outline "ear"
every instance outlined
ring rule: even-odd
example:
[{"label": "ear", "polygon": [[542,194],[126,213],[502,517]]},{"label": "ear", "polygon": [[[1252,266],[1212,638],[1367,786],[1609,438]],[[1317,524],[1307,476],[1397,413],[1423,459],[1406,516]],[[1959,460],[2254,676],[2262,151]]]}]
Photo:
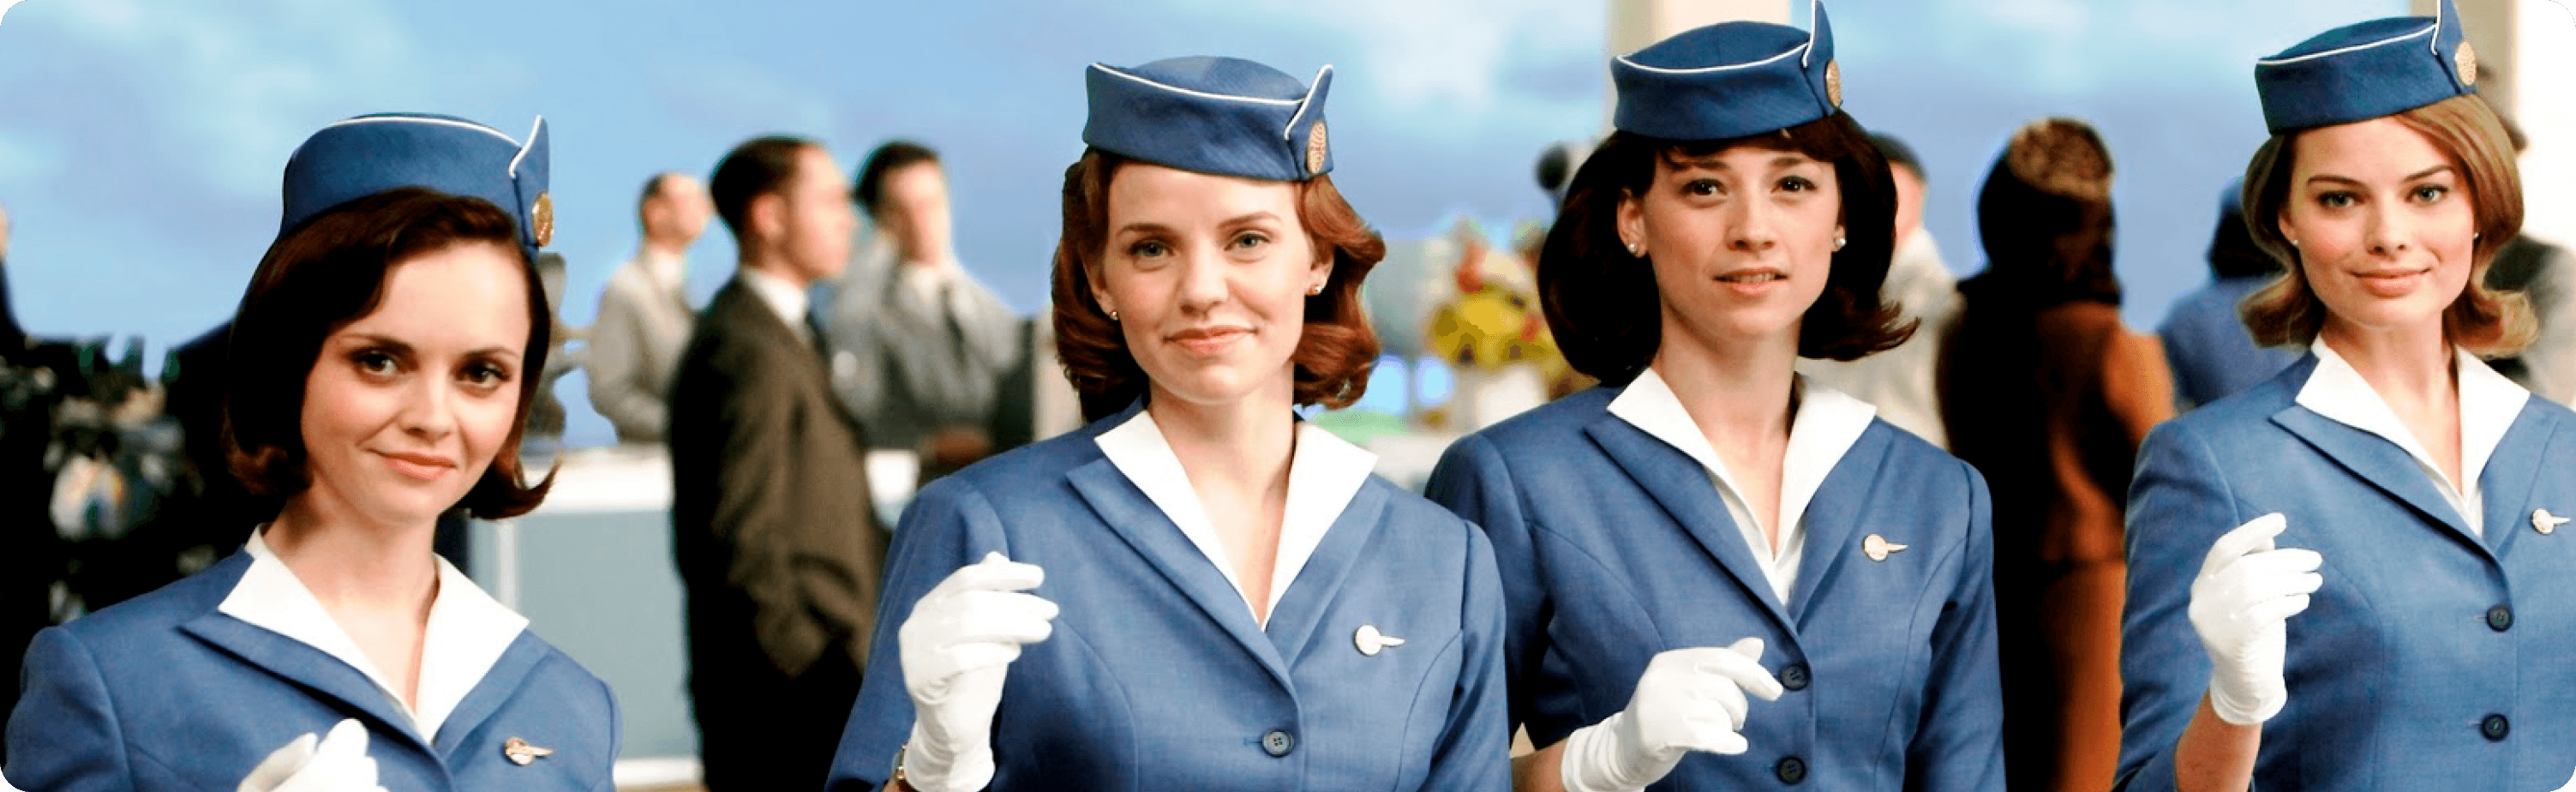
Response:
[{"label": "ear", "polygon": [[1104,275],[1105,268],[1098,263],[1082,265],[1086,283],[1096,303],[1104,313],[1116,312],[1115,303],[1105,288]]},{"label": "ear", "polygon": [[747,217],[753,230],[765,239],[777,239],[785,235],[786,198],[782,193],[770,192],[753,196],[746,208]]},{"label": "ear", "polygon": [[1616,210],[1616,222],[1619,238],[1616,243],[1624,248],[1643,245],[1646,237],[1643,225],[1643,197],[1633,192],[1623,191]]},{"label": "ear", "polygon": [[1310,268],[1310,277],[1308,281],[1308,292],[1316,292],[1329,286],[1332,271],[1336,258],[1335,248],[1328,244],[1318,244],[1315,259]]},{"label": "ear", "polygon": [[2275,216],[2276,229],[2283,239],[2291,245],[2296,251],[2298,236],[2293,227],[2290,217],[2290,210],[2287,202],[2286,201]]}]

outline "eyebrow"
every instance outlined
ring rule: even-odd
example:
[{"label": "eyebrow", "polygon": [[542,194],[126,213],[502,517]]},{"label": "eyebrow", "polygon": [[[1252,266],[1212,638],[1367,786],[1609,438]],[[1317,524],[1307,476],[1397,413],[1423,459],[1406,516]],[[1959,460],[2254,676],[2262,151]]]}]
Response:
[{"label": "eyebrow", "polygon": [[[371,333],[354,332],[347,335],[358,345],[368,347],[380,347],[404,355],[414,355],[418,352],[411,344],[395,338]],[[468,351],[466,357],[480,357],[514,359],[518,356],[518,352],[504,347],[484,347]]]},{"label": "eyebrow", "polygon": [[[1131,223],[1117,229],[1113,236],[1136,234],[1173,233],[1175,229],[1158,223]],[[1222,220],[1216,224],[1221,228],[1240,226],[1263,220],[1277,221],[1279,216],[1274,213],[1265,210]]]},{"label": "eyebrow", "polygon": [[[2454,170],[2452,166],[2443,164],[2403,177],[2400,182],[2413,182]],[[2308,183],[2325,182],[2333,182],[2358,186],[2362,186],[2364,182],[2348,177],[2330,174],[2320,174],[2309,177]]]},{"label": "eyebrow", "polygon": [[[1667,162],[1677,170],[1691,170],[1695,169],[1729,171],[1734,169],[1716,154],[1695,158],[1684,158],[1678,157],[1668,158]],[[1780,169],[1815,164],[1822,164],[1820,160],[1794,154],[1782,153],[1771,159],[1768,164],[1775,169]]]}]

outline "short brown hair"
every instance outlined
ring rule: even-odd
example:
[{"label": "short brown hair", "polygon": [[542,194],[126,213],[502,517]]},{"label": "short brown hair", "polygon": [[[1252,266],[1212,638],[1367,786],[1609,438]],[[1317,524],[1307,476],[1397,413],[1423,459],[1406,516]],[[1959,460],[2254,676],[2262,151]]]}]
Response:
[{"label": "short brown hair", "polygon": [[751,203],[759,196],[781,192],[794,178],[799,165],[799,156],[808,148],[821,149],[820,144],[805,138],[782,135],[768,135],[744,142],[725,155],[709,178],[709,195],[719,217],[739,241],[750,231],[748,214]]},{"label": "short brown hair", "polygon": [[[1107,198],[1111,181],[1128,158],[1091,148],[1065,172],[1062,233],[1055,255],[1052,279],[1053,314],[1057,351],[1064,372],[1079,395],[1085,420],[1098,420],[1124,409],[1146,393],[1147,378],[1127,347],[1121,329],[1099,307],[1091,283],[1091,273],[1107,254],[1109,224]],[[1333,257],[1325,292],[1306,299],[1303,331],[1294,355],[1294,404],[1346,407],[1362,396],[1380,348],[1360,300],[1360,283],[1385,254],[1385,244],[1338,192],[1328,176],[1318,176],[1298,183],[1298,221],[1319,254]]]},{"label": "short brown hair", "polygon": [[1684,157],[1703,157],[1742,145],[1798,153],[1834,165],[1847,244],[1833,254],[1825,290],[1804,315],[1797,349],[1801,357],[1849,361],[1897,346],[1913,335],[1917,321],[1903,319],[1901,306],[1880,294],[1893,257],[1896,198],[1889,164],[1870,137],[1847,113],[1836,114],[1789,128],[1742,138],[1707,141],[1671,141],[1616,131],[1593,152],[1574,177],[1558,220],[1543,243],[1536,274],[1545,312],[1556,341],[1572,368],[1614,386],[1627,384],[1648,366],[1660,345],[1661,302],[1653,271],[1646,259],[1629,255],[1618,235],[1618,205],[1625,195],[1643,196],[1652,185],[1658,164]]},{"label": "short brown hair", "polygon": [[[2484,282],[2496,253],[2519,234],[2525,212],[2517,162],[2504,123],[2485,101],[2474,95],[2464,95],[2393,115],[2398,122],[2426,137],[2452,161],[2464,180],[2474,213],[2476,232],[2470,276],[2463,291],[2444,312],[2445,335],[2450,342],[2486,358],[2513,354],[2529,343],[2537,329],[2527,299],[2519,293],[2491,291]],[[2284,274],[2248,297],[2240,307],[2241,317],[2256,341],[2268,347],[2311,343],[2325,324],[2328,310],[2307,282],[2297,248],[2289,243],[2278,223],[2290,198],[2295,162],[2295,141],[2305,130],[2276,134],[2257,151],[2246,169],[2242,198],[2248,229],[2259,247],[2286,266]]]},{"label": "short brown hair", "polygon": [[551,335],[550,315],[536,271],[525,259],[513,216],[485,200],[405,187],[351,201],[314,217],[278,238],[261,260],[232,324],[223,383],[222,441],[228,466],[256,501],[256,515],[265,520],[311,485],[308,455],[300,433],[305,385],[328,336],[380,307],[393,265],[459,244],[488,243],[513,251],[524,272],[530,333],[524,351],[517,408],[510,432],[491,465],[459,504],[479,519],[501,519],[526,513],[539,505],[553,482],[553,471],[532,487],[525,484],[518,448],[525,432]]}]

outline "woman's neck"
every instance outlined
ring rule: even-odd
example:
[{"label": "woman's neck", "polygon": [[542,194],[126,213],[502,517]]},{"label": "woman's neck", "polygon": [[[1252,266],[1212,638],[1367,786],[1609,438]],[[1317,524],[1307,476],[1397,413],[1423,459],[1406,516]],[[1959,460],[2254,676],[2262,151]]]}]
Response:
[{"label": "woman's neck", "polygon": [[353,609],[369,612],[417,613],[423,625],[438,587],[438,569],[432,548],[436,519],[392,524],[359,516],[320,481],[289,501],[264,534],[266,544],[327,609],[337,614]]},{"label": "woman's neck", "polygon": [[2451,395],[2456,391],[2456,357],[2439,320],[2425,326],[2401,328],[2369,328],[2329,319],[2318,335],[2319,341],[2331,347],[2385,400],[2421,402]]},{"label": "woman's neck", "polygon": [[1147,411],[1196,486],[1218,485],[1234,491],[1263,491],[1283,486],[1294,449],[1295,424],[1291,417],[1292,382],[1283,376],[1278,383],[1223,405],[1191,403],[1154,385]]},{"label": "woman's neck", "polygon": [[1797,324],[1772,337],[1727,344],[1706,344],[1669,320],[1664,324],[1661,344],[1651,364],[1713,446],[1720,449],[1758,447],[1769,441],[1785,441],[1791,424],[1791,403],[1795,380]]}]

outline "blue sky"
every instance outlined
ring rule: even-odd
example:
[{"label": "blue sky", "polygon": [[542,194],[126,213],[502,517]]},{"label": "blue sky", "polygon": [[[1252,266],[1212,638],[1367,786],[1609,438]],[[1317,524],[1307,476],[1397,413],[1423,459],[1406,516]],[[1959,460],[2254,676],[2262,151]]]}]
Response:
[{"label": "blue sky", "polygon": [[[1082,65],[1204,53],[1250,57],[1303,76],[1331,62],[1336,178],[1361,212],[1393,237],[1424,237],[1461,211],[1499,227],[1546,212],[1530,163],[1545,144],[1598,133],[1606,114],[1602,7],[1568,0],[1140,0],[1111,3],[981,0],[917,3],[633,0],[613,7],[559,0],[26,0],[0,24],[0,197],[12,213],[9,288],[22,322],[44,336],[143,336],[154,356],[228,316],[278,220],[277,174],[304,134],[340,117],[385,110],[452,112],[519,135],[540,112],[553,127],[558,250],[573,262],[567,319],[586,324],[608,271],[634,248],[631,200],[645,175],[668,168],[704,174],[733,142],[772,130],[813,136],[833,146],[847,167],[883,138],[909,136],[942,148],[950,161],[961,257],[1022,311],[1041,304],[1061,171],[1080,151]],[[2217,192],[2263,138],[2250,61],[2336,24],[2404,12],[2403,0],[1841,0],[1832,6],[1849,108],[1866,126],[1909,138],[1927,159],[1933,182],[1927,220],[1955,271],[1979,267],[1968,204],[2003,138],[2021,122],[2050,113],[2078,116],[2101,126],[2117,158],[2121,267],[2133,322],[2150,327],[2173,297],[2198,285]],[[692,285],[702,298],[726,276],[732,250],[719,229],[693,249]],[[597,423],[571,390],[577,433]]]}]

